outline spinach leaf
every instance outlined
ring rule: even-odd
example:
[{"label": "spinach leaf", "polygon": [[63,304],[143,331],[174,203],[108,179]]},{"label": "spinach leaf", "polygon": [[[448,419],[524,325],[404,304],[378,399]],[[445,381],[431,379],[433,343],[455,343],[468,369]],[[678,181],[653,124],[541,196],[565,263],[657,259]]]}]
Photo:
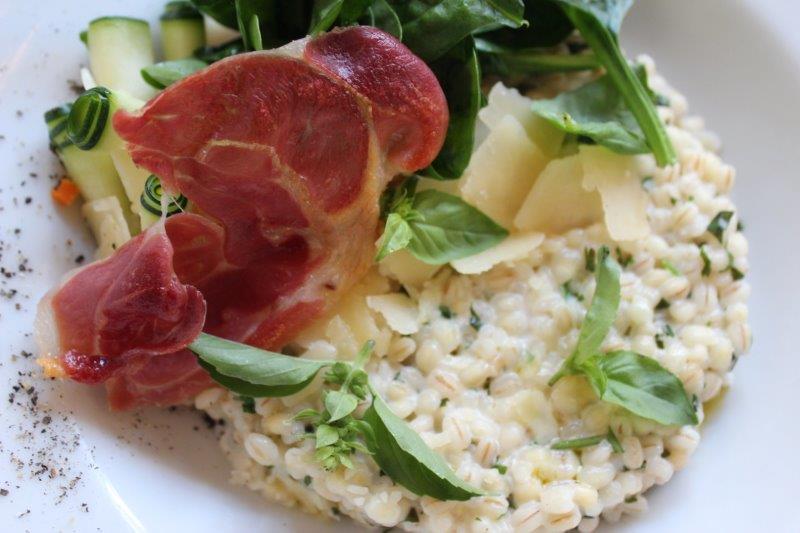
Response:
[{"label": "spinach leaf", "polygon": [[394,212],[388,215],[383,233],[378,243],[378,251],[375,258],[375,262],[379,262],[392,253],[407,247],[413,236],[412,230],[410,226],[400,213]]},{"label": "spinach leaf", "polygon": [[522,48],[551,47],[562,42],[573,31],[574,27],[572,23],[557,4],[550,0],[525,0],[523,17],[529,24],[517,29],[503,28],[483,33],[482,37],[493,43],[511,48]]},{"label": "spinach leaf", "polygon": [[429,64],[437,78],[446,96],[450,118],[445,140],[440,152],[427,171],[422,172],[433,179],[457,179],[462,175],[470,160],[474,144],[474,138],[477,115],[481,107],[482,96],[481,91],[481,74],[474,42],[471,37],[467,37],[438,59]]},{"label": "spinach leaf", "polygon": [[458,43],[473,33],[497,28],[503,26],[518,28],[524,23],[524,6],[522,0],[389,0],[403,25],[403,42],[416,54],[427,62],[433,61],[446,53]]},{"label": "spinach leaf", "polygon": [[616,34],[622,19],[630,4],[628,0],[556,0],[561,6],[565,13],[580,32],[606,70],[608,78],[617,90],[638,124],[650,149],[654,154],[657,164],[662,167],[676,162],[676,156],[670,140],[653,104],[651,97],[624,57],[619,47]]},{"label": "spinach leaf", "polygon": [[339,16],[345,2],[345,0],[315,0],[312,15],[311,21],[308,33],[311,35],[316,35],[327,30],[332,27]]},{"label": "spinach leaf", "polygon": [[[263,396],[283,396],[294,393],[308,385],[320,369],[334,364],[334,362],[296,358],[263,350],[203,333],[187,347],[198,356],[202,363],[213,368],[214,372],[211,376],[238,393],[256,397]],[[263,387],[245,391],[244,383]]]},{"label": "spinach leaf", "polygon": [[615,34],[619,33],[622,21],[635,0],[557,0],[563,5],[568,5],[590,14]]},{"label": "spinach leaf", "polygon": [[339,25],[345,26],[349,26],[354,24],[365,15],[367,10],[372,3],[372,0],[344,0],[341,11],[339,15]]},{"label": "spinach leaf", "polygon": [[[597,354],[615,319],[620,300],[620,269],[617,263],[612,259],[608,247],[602,246],[597,254],[595,267],[596,273],[596,287],[592,301],[580,329],[579,337],[575,350],[549,382],[551,386],[565,375],[572,374],[579,371],[580,365],[588,359]],[[603,376],[595,376],[599,383]]]},{"label": "spinach leaf", "polygon": [[146,82],[157,89],[164,89],[173,83],[207,66],[206,62],[196,59],[189,58],[162,62],[147,66],[141,69],[141,75]]},{"label": "spinach leaf", "polygon": [[[695,411],[680,380],[673,374],[664,368],[654,359],[628,351],[616,351],[603,355],[596,355],[582,364],[593,369],[586,373],[591,385],[600,398],[604,401],[618,405],[637,415],[664,425],[696,425],[698,421]],[[602,380],[596,379],[598,372],[604,376]]]},{"label": "spinach leaf", "polygon": [[244,44],[241,38],[237,38],[216,46],[208,46],[202,47],[194,51],[193,55],[195,58],[210,64],[230,56],[245,52]]},{"label": "spinach leaf", "polygon": [[232,0],[191,0],[191,3],[200,11],[225,26],[233,29],[237,29],[238,25],[235,5]]},{"label": "spinach leaf", "polygon": [[407,247],[415,257],[429,264],[443,264],[453,260],[473,255],[492,247],[502,241],[509,233],[480,211],[455,196],[435,190],[427,190],[416,194],[413,199],[412,206],[415,215],[406,219],[412,231],[412,236]]},{"label": "spinach leaf", "polygon": [[269,3],[262,0],[235,0],[235,5],[238,25],[246,50],[260,50],[264,49],[261,28],[261,23],[269,21],[271,13],[268,12]]},{"label": "spinach leaf", "polygon": [[555,54],[536,48],[518,48],[503,46],[481,38],[475,40],[476,48],[479,53],[481,68],[485,72],[502,76],[523,76],[532,74],[579,71],[596,69],[600,66],[595,56],[590,54],[579,54],[575,55]]},{"label": "spinach leaf", "polygon": [[367,10],[367,23],[385,31],[402,41],[403,35],[402,24],[397,14],[387,0],[373,0],[372,4]]},{"label": "spinach leaf", "polygon": [[394,414],[374,390],[372,404],[365,413],[363,419],[372,429],[373,434],[367,437],[367,445],[378,465],[392,480],[418,495],[425,495],[442,500],[467,500],[482,493],[459,479],[442,457],[429,448],[421,438],[404,421]]},{"label": "spinach leaf", "polygon": [[575,90],[562,93],[550,100],[537,100],[532,104],[533,111],[555,126],[568,133],[588,138],[616,152],[626,154],[637,154],[650,152],[650,148],[636,119],[629,109],[622,95],[608,75],[581,86]]}]

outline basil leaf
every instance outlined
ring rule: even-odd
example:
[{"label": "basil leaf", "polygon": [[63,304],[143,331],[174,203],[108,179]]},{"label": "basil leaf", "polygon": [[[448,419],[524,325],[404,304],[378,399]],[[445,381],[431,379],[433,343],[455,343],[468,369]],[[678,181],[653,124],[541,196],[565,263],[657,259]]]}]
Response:
[{"label": "basil leaf", "polygon": [[615,34],[618,34],[623,20],[628,11],[633,4],[633,0],[558,0],[563,5],[570,5],[592,15],[600,22]]},{"label": "basil leaf", "polygon": [[221,374],[212,365],[198,358],[199,365],[207,371],[212,379],[227,389],[244,396],[248,396],[256,398],[265,397],[285,397],[299,392],[311,383],[313,376],[307,381],[292,385],[278,386],[258,385],[250,383],[246,381]]},{"label": "basil leaf", "polygon": [[616,152],[626,154],[638,154],[651,152],[640,127],[627,105],[623,97],[607,74],[574,90],[562,93],[552,99],[537,100],[532,104],[533,111],[555,126],[568,133],[588,138]]},{"label": "basil leaf", "polygon": [[[275,388],[276,394],[263,394],[267,389],[262,389],[260,394],[238,390],[235,392],[252,396],[282,396],[300,390],[309,384],[320,369],[333,365],[333,361],[321,361],[292,357],[263,350],[210,335],[202,332],[188,347],[193,352],[206,364],[213,367],[217,374],[253,385],[259,385]],[[226,380],[238,386],[240,383]]]},{"label": "basil leaf", "polygon": [[377,394],[373,393],[373,402],[362,418],[372,429],[372,435],[367,435],[366,441],[376,463],[392,480],[418,495],[426,495],[441,500],[453,500],[464,501],[482,493],[459,479],[442,457],[429,448],[421,438],[401,419],[397,417]]},{"label": "basil leaf", "polygon": [[616,34],[622,19],[629,6],[629,0],[556,0],[605,68],[609,80],[617,90],[638,124],[659,166],[671,165],[677,160],[674,149],[647,90],[628,63],[620,49]]},{"label": "basil leaf", "polygon": [[596,69],[600,66],[595,56],[590,54],[579,54],[571,55],[550,53],[537,48],[518,48],[503,46],[482,38],[474,40],[481,59],[480,64],[483,72],[504,76],[524,76],[532,74],[579,71]]},{"label": "basil leaf", "polygon": [[369,24],[378,28],[394,36],[401,41],[403,37],[403,31],[401,22],[396,13],[386,0],[373,0],[372,4],[368,9],[368,13],[370,17]]},{"label": "basil leaf", "polygon": [[[578,341],[575,349],[556,374],[550,380],[548,384],[552,385],[565,375],[572,374],[579,371],[578,367],[598,352],[615,319],[619,305],[621,292],[619,279],[620,275],[620,268],[611,256],[608,247],[602,246],[597,254],[595,267],[596,273],[596,287],[592,301],[581,326]],[[583,369],[584,373],[592,371],[591,366]],[[598,382],[602,381],[602,376],[594,376]]]},{"label": "basil leaf", "polygon": [[189,58],[171,61],[166,61],[147,66],[141,69],[141,76],[148,84],[157,89],[163,89],[191,74],[206,67],[207,63],[198,59]]},{"label": "basil leaf", "polygon": [[462,175],[471,158],[474,142],[476,119],[481,106],[481,75],[474,41],[471,37],[467,37],[434,62],[428,64],[436,76],[446,96],[450,118],[445,140],[439,153],[428,170],[422,173],[434,179],[457,179]]},{"label": "basil leaf", "polygon": [[328,422],[333,422],[341,419],[352,413],[358,407],[358,400],[355,395],[340,390],[336,391],[330,391],[325,395],[324,404],[330,415]]},{"label": "basil leaf", "polygon": [[508,232],[480,211],[466,203],[458,197],[435,190],[426,190],[415,195],[412,202],[413,211],[417,215],[407,220],[413,234],[408,246],[409,251],[417,258],[429,264],[443,264],[453,260],[473,255],[492,247],[500,242],[507,236]]},{"label": "basil leaf", "polygon": [[597,382],[594,371],[586,374],[594,390],[603,401],[618,405],[639,416],[666,425],[696,425],[698,421],[696,413],[681,381],[673,374],[664,368],[654,359],[628,351],[615,351],[602,356],[596,356],[591,359],[590,366],[595,366],[603,374],[604,382]]},{"label": "basil leaf", "polygon": [[411,228],[399,213],[390,213],[387,218],[384,230],[378,244],[378,251],[375,258],[376,262],[382,261],[385,257],[394,252],[407,247],[413,236]]},{"label": "basil leaf", "polygon": [[524,22],[524,6],[522,0],[390,0],[390,4],[394,7],[403,25],[404,43],[417,55],[427,62],[433,61],[446,53],[458,43],[473,33],[505,26],[518,29]]},{"label": "basil leaf", "polygon": [[322,424],[317,427],[317,429],[315,433],[316,447],[318,449],[335,444],[339,439],[340,435],[337,429],[327,424]]},{"label": "basil leaf", "polygon": [[713,235],[720,243],[723,243],[724,234],[729,225],[734,213],[731,211],[722,211],[716,214],[707,227],[707,231]]}]

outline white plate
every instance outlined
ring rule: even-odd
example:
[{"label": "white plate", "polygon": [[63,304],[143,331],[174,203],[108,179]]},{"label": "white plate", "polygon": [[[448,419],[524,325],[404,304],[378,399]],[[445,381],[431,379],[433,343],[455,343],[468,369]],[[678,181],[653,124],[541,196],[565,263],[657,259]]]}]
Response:
[{"label": "white plate", "polygon": [[[150,410],[139,414],[108,414],[100,391],[67,384],[50,384],[20,375],[33,369],[32,359],[13,355],[33,351],[30,331],[36,301],[90,246],[73,210],[55,210],[48,194],[57,165],[48,150],[42,111],[72,97],[65,80],[78,78],[76,67],[87,59],[77,33],[95,15],[122,14],[155,18],[163,1],[83,0],[0,1],[0,202],[0,266],[15,272],[23,255],[32,269],[9,280],[0,275],[0,290],[18,289],[13,298],[0,297],[0,393],[0,488],[9,492],[0,498],[0,531],[274,531],[281,530],[330,531],[334,528],[260,501],[257,497],[227,484],[227,467],[211,433],[195,413]],[[639,1],[624,28],[624,40],[629,51],[651,53],[664,75],[688,96],[693,111],[705,116],[724,141],[726,159],[738,167],[737,197],[751,247],[751,320],[756,338],[752,354],[738,364],[735,385],[718,413],[703,427],[703,442],[689,466],[664,487],[650,492],[650,513],[613,530],[630,532],[713,531],[797,531],[794,509],[800,454],[795,451],[800,435],[795,413],[800,385],[800,357],[796,350],[800,301],[797,281],[800,259],[796,240],[800,235],[800,177],[797,172],[800,80],[800,39],[792,23],[800,19],[800,8],[789,0]],[[27,410],[31,395],[21,390],[9,404],[4,397],[20,379],[35,387],[43,411],[33,417]],[[48,412],[52,420],[45,426],[41,420]]]}]

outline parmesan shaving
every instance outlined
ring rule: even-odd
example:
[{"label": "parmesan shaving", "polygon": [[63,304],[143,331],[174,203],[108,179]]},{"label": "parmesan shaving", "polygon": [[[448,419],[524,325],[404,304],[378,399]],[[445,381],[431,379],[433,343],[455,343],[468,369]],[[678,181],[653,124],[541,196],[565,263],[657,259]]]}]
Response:
[{"label": "parmesan shaving", "polygon": [[505,262],[516,261],[524,258],[543,242],[545,236],[541,233],[511,235],[498,245],[485,251],[469,257],[451,262],[452,267],[461,274],[479,274],[487,271],[496,265]]},{"label": "parmesan shaving", "polygon": [[417,305],[409,297],[398,293],[375,296],[367,296],[366,301],[369,308],[381,314],[384,318],[391,329],[402,335],[407,335],[415,333],[419,330],[419,310]]},{"label": "parmesan shaving", "polygon": [[387,275],[396,279],[403,285],[415,287],[421,286],[424,282],[432,278],[433,276],[441,267],[440,265],[430,265],[419,260],[406,250],[400,250],[386,257],[380,264],[381,271]]}]

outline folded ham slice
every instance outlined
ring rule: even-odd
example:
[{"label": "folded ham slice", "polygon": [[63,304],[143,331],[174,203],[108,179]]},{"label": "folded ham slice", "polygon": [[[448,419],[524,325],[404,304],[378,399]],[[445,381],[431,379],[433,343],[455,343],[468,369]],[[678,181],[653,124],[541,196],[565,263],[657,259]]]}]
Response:
[{"label": "folded ham slice", "polygon": [[[139,273],[147,291],[168,295],[175,273],[185,294],[201,293],[207,305],[204,331],[276,350],[345,293],[370,267],[378,225],[378,198],[392,176],[426,167],[440,150],[448,123],[447,105],[437,80],[425,64],[394,38],[374,28],[356,27],[293,43],[275,51],[243,54],[218,62],[170,87],[135,114],[119,112],[112,120],[136,164],[158,175],[168,190],[179,191],[191,201],[195,210],[168,218],[164,229],[150,230],[121,249],[111,259],[78,271],[44,303],[45,315],[58,308],[54,349],[68,376],[79,378],[73,367],[94,370],[87,382],[106,381],[114,409],[150,403],[169,404],[188,399],[208,384],[207,378],[184,348],[193,337],[164,336],[169,320],[158,326],[159,315],[107,312],[133,297],[135,288],[106,293],[113,277],[92,274],[91,268],[127,268]],[[158,261],[141,261],[127,249],[138,249],[155,239],[166,244]],[[74,287],[90,294],[108,294],[89,316],[82,313]],[[198,333],[195,315],[183,322],[186,332]],[[106,349],[115,343],[126,345],[124,351]],[[173,312],[179,314],[181,303],[175,299]],[[131,331],[138,333],[123,341],[122,336]]]}]

